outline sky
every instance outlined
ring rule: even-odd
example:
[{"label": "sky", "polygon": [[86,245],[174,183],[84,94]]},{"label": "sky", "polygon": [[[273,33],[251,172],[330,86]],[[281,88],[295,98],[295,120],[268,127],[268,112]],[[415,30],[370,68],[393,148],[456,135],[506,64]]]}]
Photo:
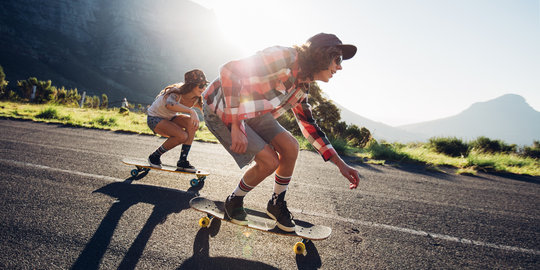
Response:
[{"label": "sky", "polygon": [[270,1],[248,0],[192,0],[197,3],[212,10],[216,14],[222,31],[232,44],[239,48],[248,56],[267,47],[276,45],[289,46],[302,44],[310,37],[321,32],[336,34],[346,44],[353,44],[359,48],[354,58],[343,62],[343,68],[328,83],[318,82],[329,99],[364,117],[392,126],[398,126],[443,118],[458,114],[476,102],[483,102],[509,93],[521,95],[536,111],[540,111],[540,0],[316,0],[274,0]]}]

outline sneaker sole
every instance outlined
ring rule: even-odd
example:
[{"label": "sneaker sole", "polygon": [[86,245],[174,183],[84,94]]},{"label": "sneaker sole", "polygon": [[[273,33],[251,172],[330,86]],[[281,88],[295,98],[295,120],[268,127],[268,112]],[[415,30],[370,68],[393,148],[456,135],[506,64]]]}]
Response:
[{"label": "sneaker sole", "polygon": [[285,226],[278,222],[276,217],[273,215],[272,215],[267,209],[266,214],[270,217],[275,221],[276,221],[276,226],[277,224],[278,228],[286,232],[295,232],[295,227],[289,227]]},{"label": "sneaker sole", "polygon": [[248,221],[246,220],[247,221],[242,221],[234,219],[230,219],[230,223],[231,222],[237,225],[246,226],[248,225]]},{"label": "sneaker sole", "polygon": [[248,225],[248,221],[246,220],[238,220],[231,218],[227,211],[226,210],[225,208],[225,214],[224,218],[229,220],[231,222],[238,225],[244,226]]},{"label": "sneaker sole", "polygon": [[160,169],[163,167],[160,165],[154,164],[149,161],[151,160],[148,160],[148,162],[150,166],[151,167]]}]

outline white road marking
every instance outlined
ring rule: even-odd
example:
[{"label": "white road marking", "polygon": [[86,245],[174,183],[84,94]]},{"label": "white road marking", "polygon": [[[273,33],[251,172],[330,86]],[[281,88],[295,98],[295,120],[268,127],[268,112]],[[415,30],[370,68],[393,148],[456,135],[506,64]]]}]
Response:
[{"label": "white road marking", "polygon": [[[293,212],[319,217],[346,222],[363,226],[383,229],[405,233],[413,235],[428,237],[468,245],[472,245],[509,251],[525,253],[536,255],[540,255],[540,250],[528,249],[519,247],[503,245],[467,239],[458,237],[412,229],[377,223],[355,219],[336,216],[322,213],[298,210],[299,209],[289,209]],[[126,180],[118,178],[69,170],[56,168],[43,165],[35,164],[24,162],[2,159],[0,159],[0,162],[8,163],[14,165],[22,167],[27,167],[57,172],[104,180],[111,182],[122,182]]]}]

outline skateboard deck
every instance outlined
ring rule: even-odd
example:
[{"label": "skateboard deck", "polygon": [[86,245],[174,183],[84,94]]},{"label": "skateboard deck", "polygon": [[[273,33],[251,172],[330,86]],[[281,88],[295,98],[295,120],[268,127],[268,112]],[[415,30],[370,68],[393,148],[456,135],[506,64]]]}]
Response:
[{"label": "skateboard deck", "polygon": [[[332,228],[320,225],[316,225],[303,221],[295,219],[296,227],[294,232],[286,232],[280,229],[276,226],[276,222],[263,212],[246,208],[248,224],[244,227],[286,236],[300,237],[303,241],[297,242],[294,246],[294,250],[296,254],[303,254],[306,252],[304,244],[311,240],[323,240],[331,236]],[[200,219],[198,224],[202,227],[208,227],[214,217],[231,223],[240,226],[240,225],[233,223],[225,217],[224,206],[224,202],[210,200],[203,197],[196,197],[190,200],[190,207],[196,210],[207,214],[207,216]]]},{"label": "skateboard deck", "polygon": [[195,175],[196,177],[191,180],[190,183],[193,187],[203,183],[209,174],[207,171],[198,170],[195,172],[188,172],[178,171],[176,167],[171,165],[163,164],[161,168],[152,167],[146,159],[136,158],[122,158],[122,162],[127,165],[132,165],[136,167],[136,169],[131,170],[131,174],[134,178],[141,172],[147,172],[151,170],[158,170],[171,172],[184,174]]}]

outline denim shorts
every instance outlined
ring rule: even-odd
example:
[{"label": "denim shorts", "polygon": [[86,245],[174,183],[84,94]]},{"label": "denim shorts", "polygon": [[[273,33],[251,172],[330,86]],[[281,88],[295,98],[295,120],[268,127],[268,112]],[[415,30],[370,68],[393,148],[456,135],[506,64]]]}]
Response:
[{"label": "denim shorts", "polygon": [[155,133],[155,128],[160,121],[164,119],[159,117],[153,116],[147,116],[147,124],[150,129]]},{"label": "denim shorts", "polygon": [[225,125],[219,117],[209,109],[205,102],[203,105],[204,117],[206,125],[210,131],[220,142],[223,146],[232,156],[240,168],[242,168],[251,163],[254,159],[256,154],[260,152],[266,145],[270,143],[275,136],[283,132],[287,132],[272,115],[269,113],[250,119],[245,120],[245,126],[248,143],[247,149],[245,153],[241,154],[236,153],[230,150],[232,143],[230,128]]}]

